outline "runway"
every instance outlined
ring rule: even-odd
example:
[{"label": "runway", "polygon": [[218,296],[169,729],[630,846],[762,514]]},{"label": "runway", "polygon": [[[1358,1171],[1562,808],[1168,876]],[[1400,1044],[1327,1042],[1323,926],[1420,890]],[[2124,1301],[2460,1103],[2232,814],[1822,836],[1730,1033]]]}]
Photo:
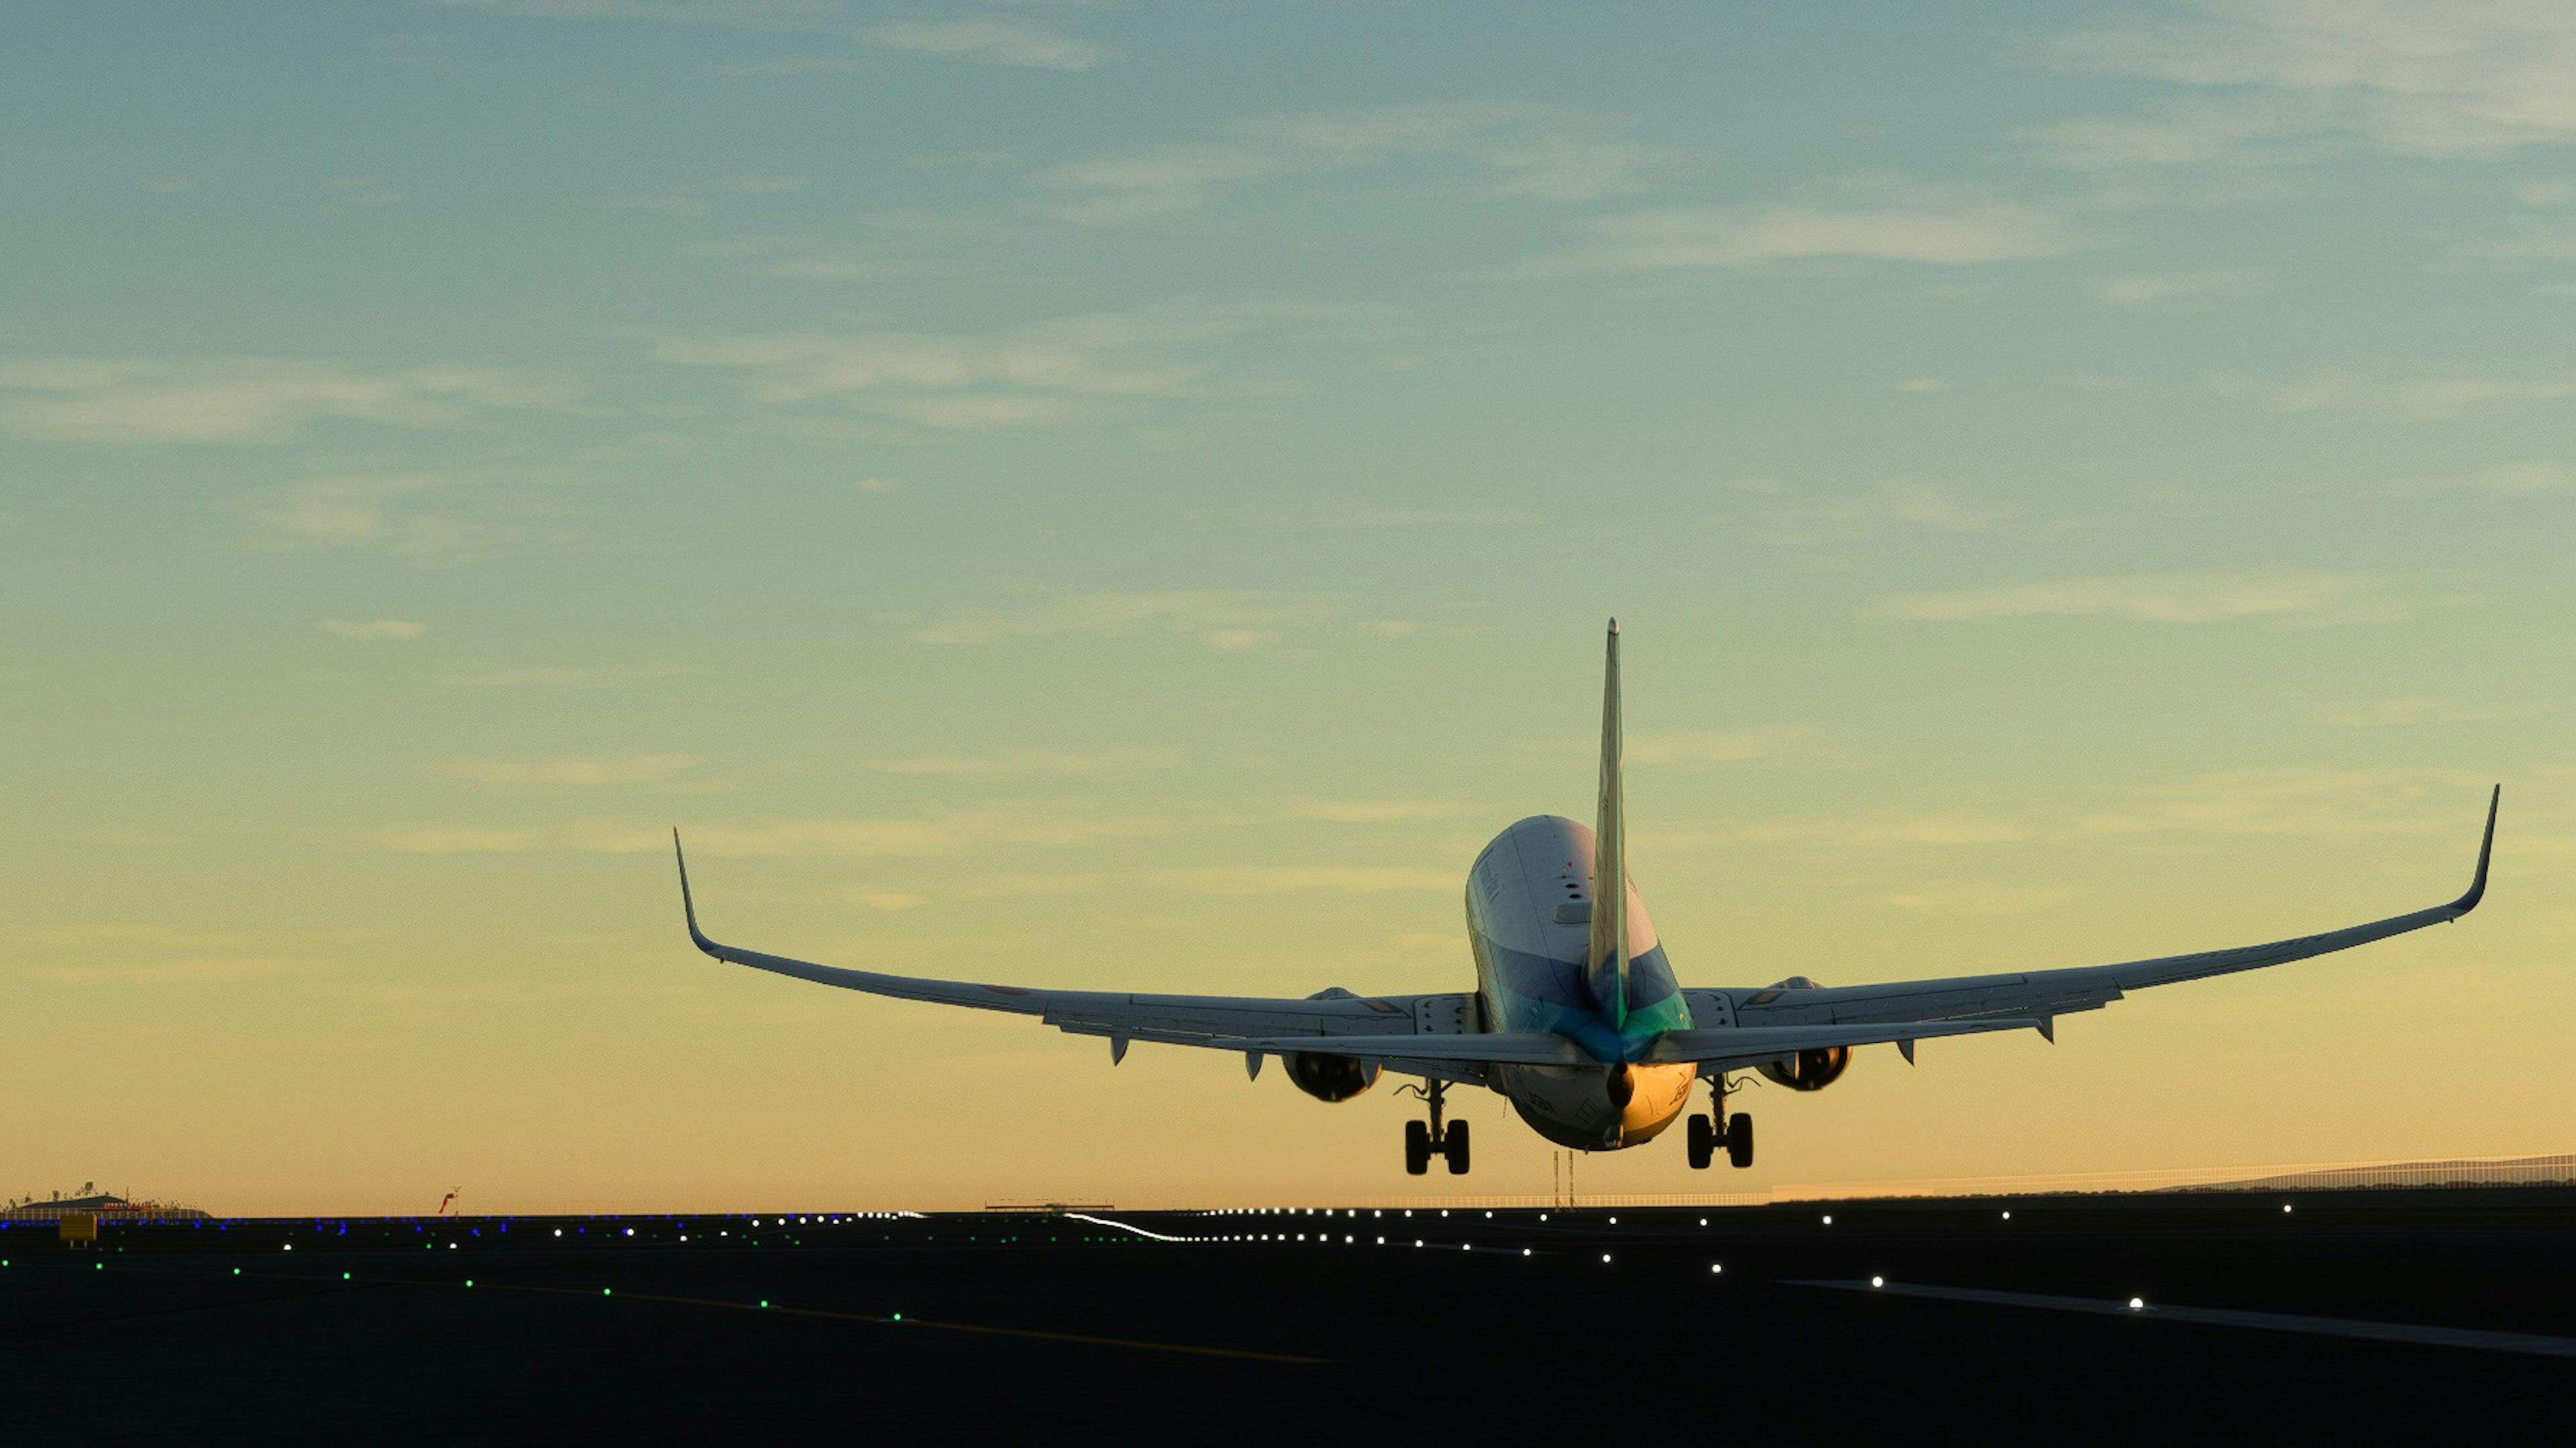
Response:
[{"label": "runway", "polygon": [[2287,1430],[2372,1432],[2485,1422],[2562,1400],[2576,1346],[2576,1188],[2476,1189],[1865,1201],[1701,1210],[1332,1209],[904,1215],[833,1212],[437,1219],[298,1219],[109,1227],[96,1252],[57,1247],[49,1230],[0,1230],[0,1344],[16,1422],[113,1441],[157,1437],[446,1441],[536,1434],[678,1439],[1030,1432],[1074,1440],[1375,1438],[1392,1427],[1486,1426],[1589,1437],[1758,1430],[1803,1442],[1849,1432],[2119,1439]]}]

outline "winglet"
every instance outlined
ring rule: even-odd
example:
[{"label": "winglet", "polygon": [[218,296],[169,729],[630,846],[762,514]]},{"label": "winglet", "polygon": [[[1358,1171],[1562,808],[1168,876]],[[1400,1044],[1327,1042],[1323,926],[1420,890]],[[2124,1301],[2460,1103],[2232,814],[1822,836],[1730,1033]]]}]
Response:
[{"label": "winglet", "polygon": [[2493,789],[2488,817],[2472,884],[2466,892],[2449,907],[2460,914],[2464,914],[2475,908],[2480,902],[2486,889],[2497,814],[2500,803],[2501,787],[2499,783]]},{"label": "winglet", "polygon": [[691,939],[698,949],[711,956],[718,956],[719,947],[701,932],[697,923],[678,830],[674,826],[673,833],[675,857],[677,862],[684,909],[684,916]]}]

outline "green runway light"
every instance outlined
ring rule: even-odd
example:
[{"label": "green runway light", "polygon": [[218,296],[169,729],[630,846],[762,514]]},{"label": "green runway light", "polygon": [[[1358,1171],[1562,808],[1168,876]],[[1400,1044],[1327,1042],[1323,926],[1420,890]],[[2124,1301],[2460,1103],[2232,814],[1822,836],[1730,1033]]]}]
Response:
[{"label": "green runway light", "polygon": [[764,1299],[759,1302],[758,1306],[765,1309],[770,1306],[769,1301]]},{"label": "green runway light", "polygon": [[351,1280],[351,1274],[345,1271],[342,1275],[344,1281]]},{"label": "green runway light", "polygon": [[892,1315],[892,1321],[900,1323],[903,1319],[901,1312],[897,1312]]},{"label": "green runway light", "polygon": [[469,1288],[473,1287],[475,1284],[473,1279],[466,1279],[463,1285]]},{"label": "green runway light", "polygon": [[603,1288],[602,1293],[603,1296],[607,1296],[612,1295],[611,1289]]},{"label": "green runway light", "polygon": [[232,1275],[241,1275],[242,1268],[237,1267],[232,1270]]}]

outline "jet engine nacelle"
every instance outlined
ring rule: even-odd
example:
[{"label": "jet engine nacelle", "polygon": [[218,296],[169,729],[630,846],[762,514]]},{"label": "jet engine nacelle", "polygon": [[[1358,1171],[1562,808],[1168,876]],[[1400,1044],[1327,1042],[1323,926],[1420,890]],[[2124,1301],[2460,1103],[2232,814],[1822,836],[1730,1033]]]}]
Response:
[{"label": "jet engine nacelle", "polygon": [[1831,1084],[1846,1071],[1850,1058],[1850,1047],[1831,1047],[1806,1050],[1759,1065],[1754,1069],[1770,1081],[1801,1091],[1815,1091]]},{"label": "jet engine nacelle", "polygon": [[1338,1102],[1353,1098],[1367,1090],[1378,1078],[1382,1069],[1377,1062],[1339,1055],[1299,1052],[1283,1056],[1285,1069],[1292,1082],[1303,1092],[1321,1101]]}]

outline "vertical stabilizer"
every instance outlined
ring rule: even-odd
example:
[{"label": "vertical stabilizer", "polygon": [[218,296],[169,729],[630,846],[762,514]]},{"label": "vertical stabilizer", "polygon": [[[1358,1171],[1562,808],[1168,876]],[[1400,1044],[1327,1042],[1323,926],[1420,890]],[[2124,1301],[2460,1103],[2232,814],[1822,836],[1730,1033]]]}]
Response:
[{"label": "vertical stabilizer", "polygon": [[1593,907],[1591,912],[1587,975],[1591,993],[1604,1019],[1614,1030],[1623,1026],[1627,1012],[1626,974],[1629,958],[1627,895],[1624,842],[1624,803],[1619,631],[1615,618],[1609,622],[1606,653],[1601,753],[1592,881]]}]

